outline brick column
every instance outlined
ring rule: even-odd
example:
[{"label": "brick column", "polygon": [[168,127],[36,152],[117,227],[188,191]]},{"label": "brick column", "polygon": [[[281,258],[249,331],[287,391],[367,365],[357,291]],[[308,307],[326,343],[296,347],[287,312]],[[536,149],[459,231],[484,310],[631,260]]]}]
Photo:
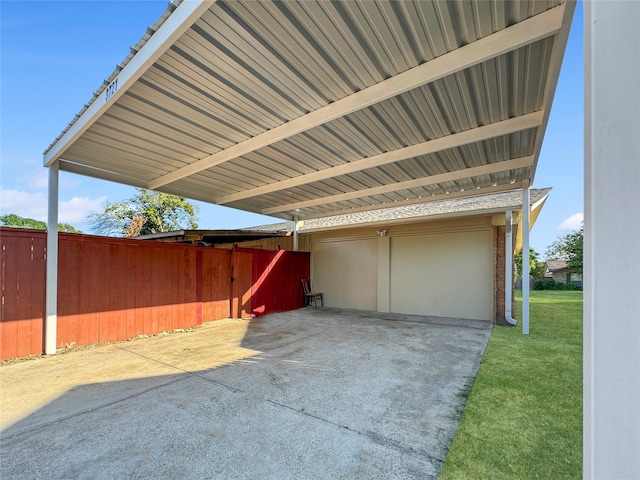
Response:
[{"label": "brick column", "polygon": [[505,226],[494,226],[493,259],[494,293],[493,304],[494,308],[493,313],[493,318],[496,323],[502,325],[508,325],[505,319],[505,230]]}]

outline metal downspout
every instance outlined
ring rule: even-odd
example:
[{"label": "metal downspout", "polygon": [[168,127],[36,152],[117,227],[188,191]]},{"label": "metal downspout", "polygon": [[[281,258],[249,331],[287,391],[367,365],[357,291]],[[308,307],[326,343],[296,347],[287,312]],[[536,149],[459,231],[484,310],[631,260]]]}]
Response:
[{"label": "metal downspout", "polygon": [[293,251],[298,251],[298,226],[299,218],[298,216],[294,216],[293,235]]},{"label": "metal downspout", "polygon": [[530,257],[529,252],[530,210],[530,186],[528,180],[523,180],[523,187],[522,216],[522,273],[523,277],[522,288],[522,334],[529,335],[529,308],[530,286],[530,268],[529,263]]},{"label": "metal downspout", "polygon": [[514,326],[517,324],[517,320],[512,317],[513,289],[513,252],[512,217],[512,211],[509,210],[505,212],[505,285],[505,319],[510,325]]}]

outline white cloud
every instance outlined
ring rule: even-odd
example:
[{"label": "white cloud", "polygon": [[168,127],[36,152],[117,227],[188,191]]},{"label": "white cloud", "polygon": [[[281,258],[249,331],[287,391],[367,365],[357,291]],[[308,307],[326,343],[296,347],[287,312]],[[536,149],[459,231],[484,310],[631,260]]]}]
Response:
[{"label": "white cloud", "polygon": [[47,221],[47,198],[45,194],[41,192],[30,193],[12,189],[4,189],[0,188],[0,209],[3,214],[7,214],[12,213],[22,217],[31,218],[43,221]]},{"label": "white cloud", "polygon": [[43,168],[41,169],[33,170],[27,174],[20,177],[19,180],[27,185],[30,189],[37,190],[47,190],[48,186],[48,169]]},{"label": "white cloud", "polygon": [[[21,185],[25,185],[29,190],[42,190],[47,191],[49,178],[49,169],[42,167],[38,168],[33,168],[16,178],[17,182]],[[72,177],[65,172],[61,172],[59,179],[59,184],[61,193],[65,189],[76,188],[79,184],[77,179]]]},{"label": "white cloud", "polygon": [[[47,207],[48,203],[46,194],[41,192],[36,192],[32,193],[11,189],[0,189],[0,207],[2,214],[13,213],[20,216],[43,221],[47,221]],[[87,215],[93,211],[100,211],[104,202],[107,200],[106,195],[98,198],[80,197],[74,197],[67,201],[63,201],[59,203],[59,223],[68,223],[75,227],[84,227]]]},{"label": "white cloud", "polygon": [[567,232],[578,231],[582,227],[583,217],[583,213],[579,212],[571,216],[566,219],[558,226],[558,230],[562,232]]},{"label": "white cloud", "polygon": [[74,197],[70,200],[60,203],[59,208],[59,223],[68,223],[74,226],[80,223],[84,223],[89,213],[102,210],[103,203],[108,199],[105,195],[101,197],[92,199],[87,197]]}]

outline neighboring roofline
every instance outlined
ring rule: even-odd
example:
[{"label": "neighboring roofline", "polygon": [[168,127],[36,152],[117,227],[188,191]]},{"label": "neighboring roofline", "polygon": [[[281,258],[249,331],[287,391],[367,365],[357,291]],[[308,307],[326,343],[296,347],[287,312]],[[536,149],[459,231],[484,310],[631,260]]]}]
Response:
[{"label": "neighboring roofline", "polygon": [[290,236],[291,232],[284,230],[251,230],[247,229],[223,230],[192,230],[185,229],[167,232],[160,232],[132,237],[137,240],[149,240],[166,241],[178,243],[184,243],[203,242],[207,244],[222,243],[231,243],[246,240],[253,240],[267,238],[278,238]]},{"label": "neighboring roofline", "polygon": [[547,269],[547,272],[553,273],[560,272],[564,270],[570,270],[572,269],[568,266],[564,266],[564,267],[552,269]]},{"label": "neighboring roofline", "polygon": [[155,239],[168,238],[185,234],[185,230],[174,230],[176,231],[162,232],[150,234],[139,235],[132,238],[144,240],[149,239]]},{"label": "neighboring roofline", "polygon": [[[571,269],[570,268],[565,260],[545,260],[545,262],[546,270],[550,272],[555,272],[567,269]],[[560,263],[563,265],[558,265],[553,268],[549,268],[548,264],[551,262],[556,263]]]}]

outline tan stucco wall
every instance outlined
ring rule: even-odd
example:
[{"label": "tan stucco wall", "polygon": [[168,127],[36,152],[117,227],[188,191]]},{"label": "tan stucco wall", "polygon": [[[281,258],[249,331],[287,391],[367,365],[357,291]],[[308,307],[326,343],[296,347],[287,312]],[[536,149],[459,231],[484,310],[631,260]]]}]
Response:
[{"label": "tan stucco wall", "polygon": [[[313,233],[309,235],[312,264],[312,281],[314,290],[324,293],[326,306],[468,318],[493,319],[494,299],[494,228],[491,216],[450,220],[374,226]],[[386,236],[382,237],[376,232],[386,230]]]},{"label": "tan stucco wall", "polygon": [[330,241],[313,244],[312,248],[311,265],[313,291],[322,292],[325,306],[372,310],[376,310],[377,304],[377,239],[372,239],[355,239],[334,242]]},{"label": "tan stucco wall", "polygon": [[392,312],[415,314],[425,314],[463,318],[492,319],[493,312],[492,245],[493,235],[491,230],[485,231],[464,232],[391,238],[391,282],[390,307]]}]

